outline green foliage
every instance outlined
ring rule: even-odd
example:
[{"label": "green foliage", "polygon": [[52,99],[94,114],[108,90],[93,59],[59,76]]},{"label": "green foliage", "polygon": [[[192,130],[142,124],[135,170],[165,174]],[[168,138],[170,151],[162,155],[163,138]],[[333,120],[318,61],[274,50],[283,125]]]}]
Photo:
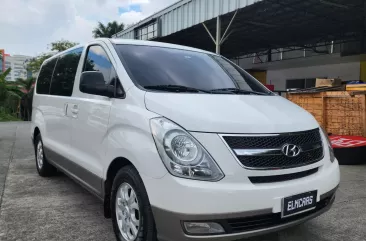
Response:
[{"label": "green foliage", "polygon": [[79,44],[77,43],[66,40],[61,40],[51,43],[51,51],[56,51],[61,52],[73,47]]},{"label": "green foliage", "polygon": [[0,71],[0,82],[5,82],[5,79],[7,75],[11,72],[11,68],[8,68],[5,72],[1,73]]},{"label": "green foliage", "polygon": [[100,38],[104,37],[106,38],[110,38],[115,34],[119,32],[124,30],[124,24],[122,23],[120,24],[115,21],[111,22],[110,22],[106,25],[100,22],[98,22],[98,24],[96,28],[94,28],[93,33],[94,38]]},{"label": "green foliage", "polygon": [[[9,116],[12,116],[12,114],[17,113],[17,109],[19,104],[20,99],[23,94],[16,83],[12,83],[8,82],[5,80],[6,76],[10,73],[11,69],[9,67],[4,73],[0,74],[0,112],[4,120],[11,119]],[[15,119],[14,115],[13,116]]]},{"label": "green foliage", "polygon": [[0,122],[11,121],[19,121],[19,119],[14,115],[8,113],[4,108],[0,107]]}]

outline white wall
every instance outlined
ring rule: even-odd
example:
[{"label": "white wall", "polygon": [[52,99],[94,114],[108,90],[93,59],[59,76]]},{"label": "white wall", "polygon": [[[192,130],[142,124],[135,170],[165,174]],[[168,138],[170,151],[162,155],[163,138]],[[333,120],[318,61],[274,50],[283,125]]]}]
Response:
[{"label": "white wall", "polygon": [[286,80],[289,79],[314,78],[320,77],[335,78],[340,78],[343,80],[359,80],[360,76],[360,62],[351,62],[349,63],[334,64],[324,65],[311,66],[305,67],[293,68],[270,70],[267,71],[267,83],[275,85],[275,90],[286,90]]}]

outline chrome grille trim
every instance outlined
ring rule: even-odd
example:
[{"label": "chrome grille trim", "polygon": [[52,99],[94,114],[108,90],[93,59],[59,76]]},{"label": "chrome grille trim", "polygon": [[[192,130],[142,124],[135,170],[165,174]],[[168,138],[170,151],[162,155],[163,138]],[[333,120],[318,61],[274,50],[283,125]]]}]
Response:
[{"label": "chrome grille trim", "polygon": [[[320,133],[320,128],[298,132],[274,134],[218,134],[221,139],[226,146],[237,161],[240,166],[246,169],[253,170],[263,170],[284,169],[293,168],[310,165],[320,161],[324,158],[324,154],[323,139]],[[277,163],[280,166],[276,166],[276,162],[282,155],[286,157],[282,151],[282,147],[286,144],[295,144],[286,142],[280,145],[279,143],[284,142],[284,137],[287,141],[289,138],[293,140],[299,137],[298,141],[303,143],[296,144],[300,147],[303,156],[301,159],[295,160],[293,165],[290,165],[289,160],[282,160]],[[267,146],[275,147],[277,148],[257,148],[251,143],[249,148],[232,148],[226,140],[225,137],[257,138],[253,140],[258,141],[258,138],[266,138]],[[245,163],[250,164],[248,165],[255,163],[257,158],[259,163],[262,163],[264,167],[256,166],[246,166]],[[275,138],[274,142],[278,144],[278,146],[268,145],[268,138],[272,139]],[[265,166],[270,162],[275,165],[272,167],[271,165]],[[269,160],[262,161],[268,155]],[[239,143],[233,144],[237,147]],[[309,161],[304,161],[309,157]],[[247,143],[248,139],[243,142]],[[289,157],[293,159],[297,157]],[[245,159],[246,156],[250,159]],[[277,155],[277,159],[272,159],[276,157]]]},{"label": "chrome grille trim", "polygon": [[[282,155],[282,148],[278,148],[274,149],[233,149],[234,153],[238,156],[256,156],[275,155]],[[318,142],[320,143],[314,143],[310,145],[302,146],[300,146],[300,148],[302,152],[311,151],[317,149],[322,148],[322,143]]]},{"label": "chrome grille trim", "polygon": [[272,155],[280,155],[281,149],[233,149],[234,153],[238,156],[255,156]]}]

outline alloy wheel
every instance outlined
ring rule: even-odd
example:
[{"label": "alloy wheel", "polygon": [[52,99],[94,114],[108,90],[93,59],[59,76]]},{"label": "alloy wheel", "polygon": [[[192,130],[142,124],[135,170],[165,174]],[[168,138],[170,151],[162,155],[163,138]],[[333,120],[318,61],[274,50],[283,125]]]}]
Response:
[{"label": "alloy wheel", "polygon": [[116,195],[116,216],[119,229],[122,236],[126,241],[135,241],[138,235],[140,227],[140,223],[141,219],[140,214],[138,201],[135,190],[127,183],[122,183],[119,188]]}]

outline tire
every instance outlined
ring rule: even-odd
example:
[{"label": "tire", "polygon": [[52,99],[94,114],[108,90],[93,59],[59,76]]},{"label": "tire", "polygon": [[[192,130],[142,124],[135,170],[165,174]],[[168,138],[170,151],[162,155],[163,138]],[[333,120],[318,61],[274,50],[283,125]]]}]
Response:
[{"label": "tire", "polygon": [[53,176],[57,173],[57,169],[49,163],[44,153],[44,151],[42,139],[40,134],[38,134],[35,139],[35,146],[34,144],[35,151],[35,155],[36,167],[39,175],[43,177],[46,177]]},{"label": "tire", "polygon": [[[137,171],[133,166],[127,166],[119,170],[113,182],[111,194],[110,204],[113,228],[118,241],[156,241],[156,230],[153,215],[146,190],[142,180]],[[122,190],[128,190],[125,191],[127,198],[123,199],[121,195]],[[124,226],[128,229],[123,233],[122,229],[123,225],[126,225],[126,221],[130,226]],[[121,222],[122,212],[125,214],[123,220]],[[133,196],[133,191],[135,195],[134,201],[131,201]],[[133,232],[131,226],[135,226],[135,232]],[[117,211],[119,213],[119,217],[117,221]],[[121,205],[116,206],[117,202]],[[138,226],[133,225],[138,223]],[[138,211],[137,211],[136,207],[138,207]]]}]

